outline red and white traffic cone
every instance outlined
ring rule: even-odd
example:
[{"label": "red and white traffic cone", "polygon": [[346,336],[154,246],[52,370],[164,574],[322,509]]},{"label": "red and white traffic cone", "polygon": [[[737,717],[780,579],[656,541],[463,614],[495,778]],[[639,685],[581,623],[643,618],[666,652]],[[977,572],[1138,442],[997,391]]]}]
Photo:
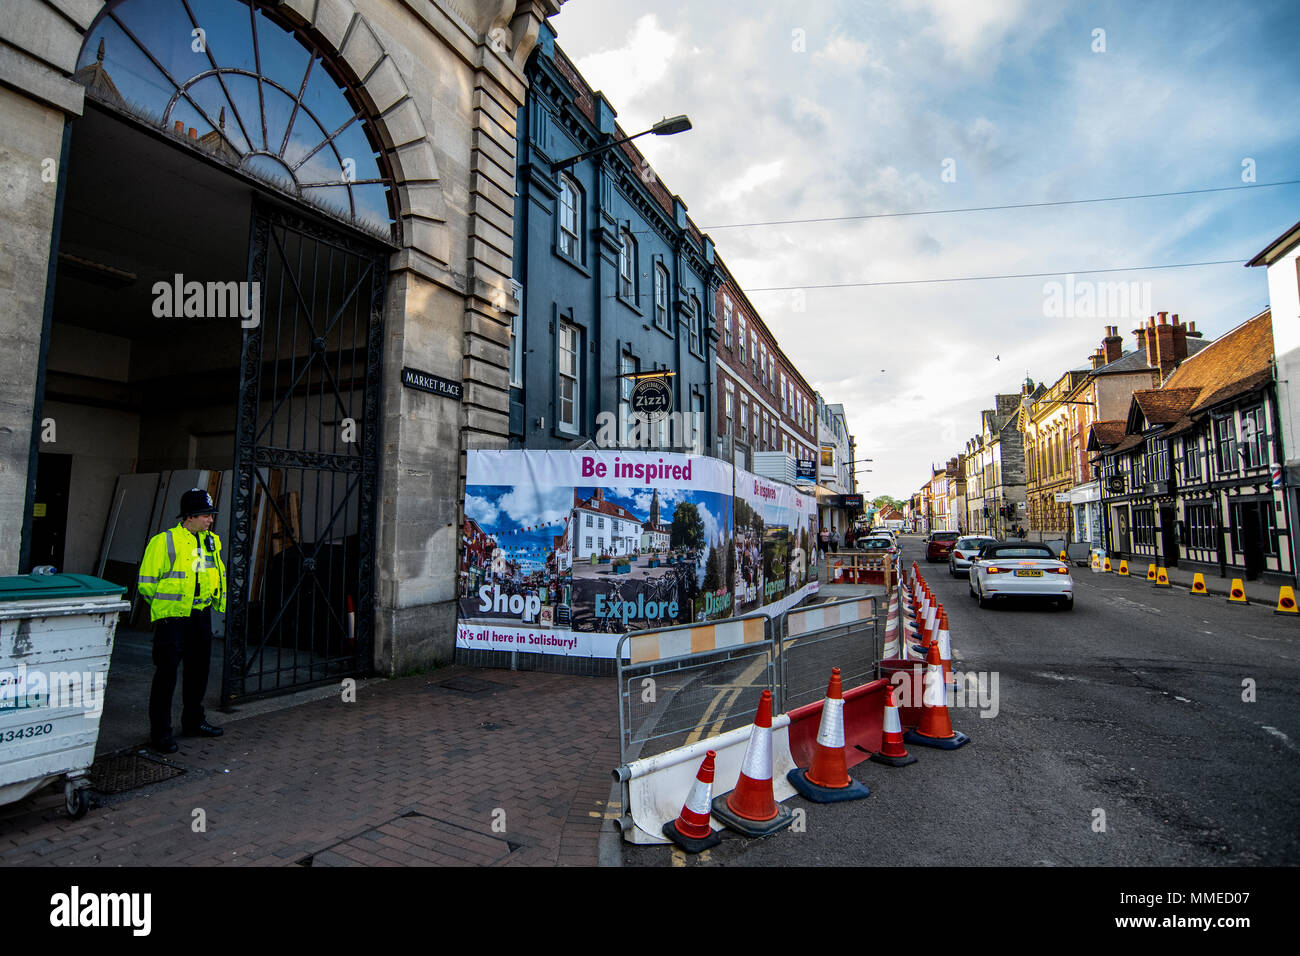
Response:
[{"label": "red and white traffic cone", "polygon": [[891,683],[887,688],[887,696],[885,708],[881,751],[870,756],[871,761],[894,767],[900,767],[917,762],[917,758],[908,753],[905,746],[899,711],[894,695],[894,688]]},{"label": "red and white traffic cone", "polygon": [[919,745],[944,749],[955,749],[971,741],[964,733],[953,731],[945,700],[945,687],[938,645],[934,644],[930,649],[925,673],[922,715],[918,727],[904,735],[904,739],[907,744]]},{"label": "red and white traffic cone", "polygon": [[710,827],[710,808],[712,784],[714,780],[716,751],[709,750],[703,760],[678,818],[663,825],[662,833],[675,844],[688,852],[695,853],[719,844],[722,840]]},{"label": "red and white traffic cone", "polygon": [[955,684],[955,679],[953,675],[951,644],[947,612],[941,609],[935,642],[939,649],[939,654],[944,676],[945,690]]},{"label": "red and white traffic cone", "polygon": [[762,694],[737,784],[733,790],[712,800],[712,814],[729,827],[747,836],[765,836],[790,825],[793,820],[792,812],[775,801],[772,779],[773,769],[772,740],[772,696],[770,690],[765,689]]},{"label": "red and white traffic cone", "polygon": [[832,671],[823,705],[822,714],[811,767],[804,769],[796,768],[787,772],[787,779],[799,793],[809,799],[819,803],[840,802],[864,798],[869,795],[869,788],[848,776],[845,751],[844,706],[840,668],[834,667]]}]

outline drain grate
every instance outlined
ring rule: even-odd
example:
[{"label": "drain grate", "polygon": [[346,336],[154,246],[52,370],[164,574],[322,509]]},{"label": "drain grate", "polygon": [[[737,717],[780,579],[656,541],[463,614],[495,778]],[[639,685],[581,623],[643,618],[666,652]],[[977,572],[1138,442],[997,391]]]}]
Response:
[{"label": "drain grate", "polygon": [[90,778],[94,789],[102,794],[111,794],[124,792],[144,786],[161,782],[183,774],[185,769],[171,765],[137,752],[133,752],[102,757],[90,769]]},{"label": "drain grate", "polygon": [[509,685],[468,676],[459,676],[440,682],[434,686],[471,695],[487,694],[510,688]]}]

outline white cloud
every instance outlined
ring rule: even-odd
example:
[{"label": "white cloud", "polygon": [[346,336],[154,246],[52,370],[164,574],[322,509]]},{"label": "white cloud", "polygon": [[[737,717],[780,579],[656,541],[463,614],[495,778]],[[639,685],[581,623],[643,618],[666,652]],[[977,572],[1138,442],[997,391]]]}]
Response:
[{"label": "white cloud", "polygon": [[679,36],[662,29],[655,14],[646,14],[638,19],[628,34],[624,46],[586,55],[575,60],[578,69],[592,85],[603,93],[618,112],[661,81],[669,71],[680,44]]},{"label": "white cloud", "polygon": [[482,527],[487,527],[496,522],[499,512],[497,506],[487,499],[476,495],[467,494],[465,501],[465,509],[466,515],[474,520]]},{"label": "white cloud", "polygon": [[573,503],[573,492],[571,488],[542,486],[527,484],[514,487],[500,498],[499,509],[506,514],[516,526],[529,526],[562,523],[569,514]]},{"label": "white cloud", "polygon": [[732,201],[781,176],[783,164],[779,159],[769,162],[750,166],[738,176],[720,185],[718,197],[724,201]]}]

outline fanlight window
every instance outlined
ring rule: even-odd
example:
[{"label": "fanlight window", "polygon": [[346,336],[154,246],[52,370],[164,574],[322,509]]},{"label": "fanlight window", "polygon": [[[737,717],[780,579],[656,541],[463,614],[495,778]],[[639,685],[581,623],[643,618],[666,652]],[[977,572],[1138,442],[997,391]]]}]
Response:
[{"label": "fanlight window", "polygon": [[388,185],[373,132],[359,107],[307,39],[279,25],[247,0],[124,0],[109,7],[92,29],[81,53],[76,76],[92,98],[187,139],[221,161],[335,216],[391,238],[395,227]]}]

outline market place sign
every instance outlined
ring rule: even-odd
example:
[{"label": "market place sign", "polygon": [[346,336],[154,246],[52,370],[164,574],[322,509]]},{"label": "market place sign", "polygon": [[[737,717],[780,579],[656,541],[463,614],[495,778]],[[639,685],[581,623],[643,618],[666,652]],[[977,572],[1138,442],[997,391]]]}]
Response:
[{"label": "market place sign", "polygon": [[644,415],[647,421],[656,422],[672,413],[674,404],[672,391],[665,377],[640,378],[634,386],[629,397],[631,412]]},{"label": "market place sign", "polygon": [[431,394],[440,395],[461,401],[463,396],[463,388],[462,383],[408,367],[403,367],[401,377],[403,386],[427,392]]}]

